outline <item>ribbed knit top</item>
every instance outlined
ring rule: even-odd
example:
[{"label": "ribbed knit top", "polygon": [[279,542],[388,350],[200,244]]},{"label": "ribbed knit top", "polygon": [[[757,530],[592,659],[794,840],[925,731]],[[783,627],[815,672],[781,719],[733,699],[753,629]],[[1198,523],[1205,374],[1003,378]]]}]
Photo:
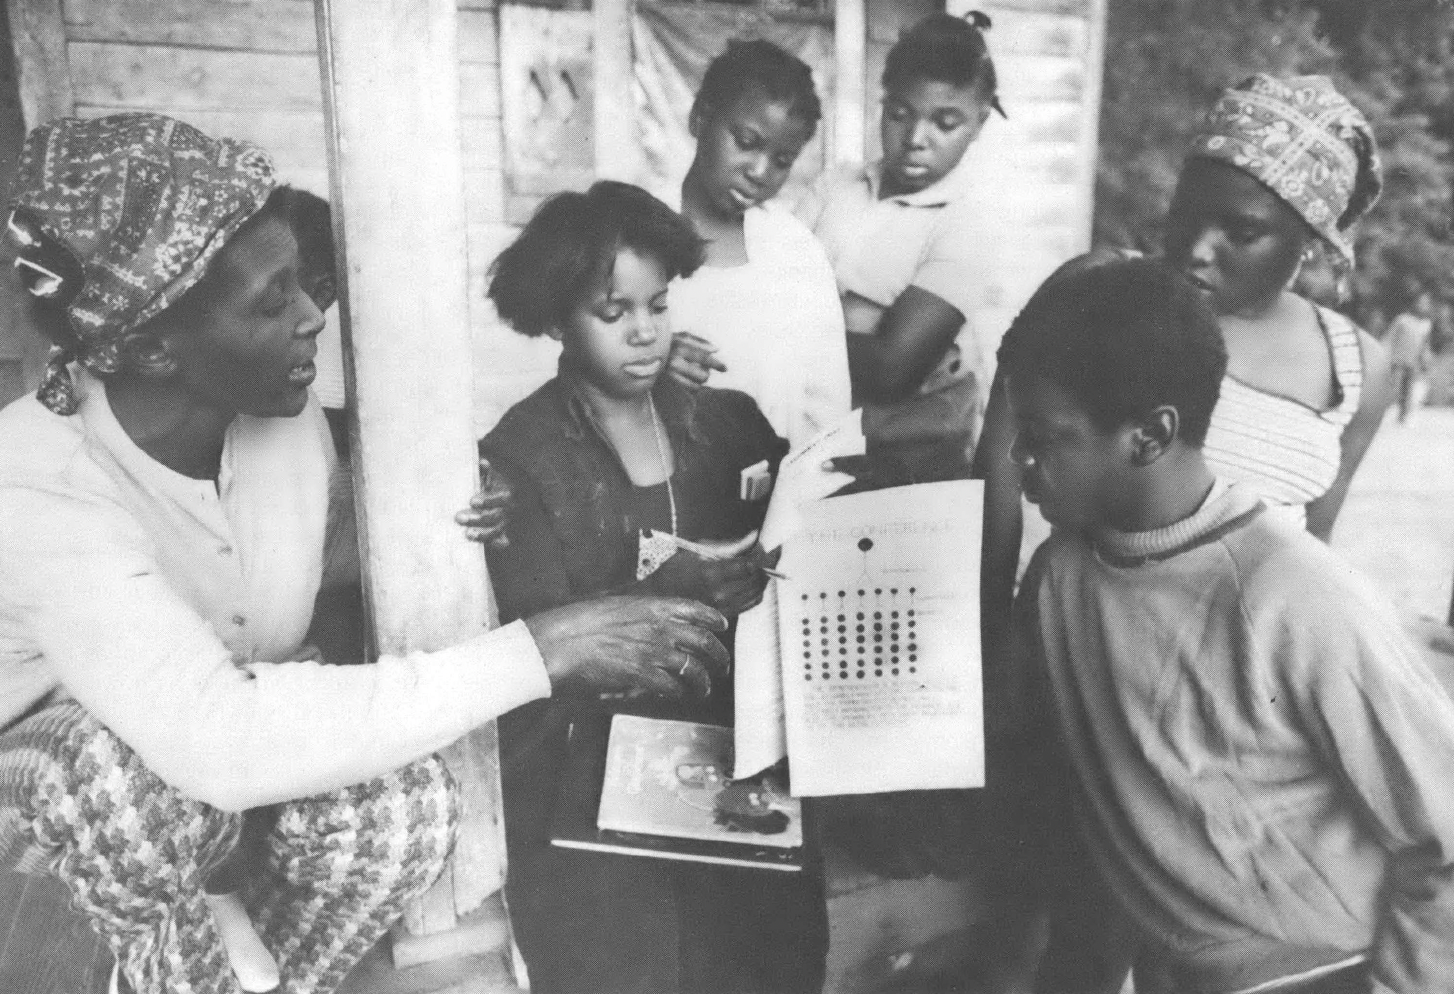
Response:
[{"label": "ribbed knit top", "polygon": [[1098,530],[1094,537],[1096,553],[1103,561],[1116,566],[1133,566],[1168,558],[1191,547],[1213,541],[1228,529],[1244,522],[1249,515],[1261,509],[1262,503],[1251,488],[1239,487],[1229,495],[1230,484],[1225,480],[1217,477],[1211,490],[1196,513],[1164,528],[1138,532],[1122,532],[1109,529]]},{"label": "ribbed knit top", "polygon": [[1321,411],[1287,397],[1259,390],[1229,375],[1225,377],[1203,449],[1209,467],[1220,477],[1251,486],[1271,506],[1295,506],[1300,522],[1305,518],[1303,506],[1325,494],[1337,478],[1341,462],[1341,437],[1360,403],[1363,378],[1363,365],[1357,327],[1346,317],[1322,307],[1315,307],[1318,321],[1327,341],[1337,387],[1333,407]]}]

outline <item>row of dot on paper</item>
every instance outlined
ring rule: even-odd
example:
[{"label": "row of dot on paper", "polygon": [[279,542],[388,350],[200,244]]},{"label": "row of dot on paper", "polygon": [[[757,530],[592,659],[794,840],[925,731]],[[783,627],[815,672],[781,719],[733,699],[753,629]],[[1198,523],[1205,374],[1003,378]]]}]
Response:
[{"label": "row of dot on paper", "polygon": [[[836,616],[825,613],[815,619],[808,614],[803,617],[804,680],[813,681],[815,659],[820,660],[821,680],[833,680],[832,659],[835,647],[839,656],[837,677],[842,680],[867,678],[870,672],[876,677],[891,676],[917,672],[918,651],[915,610],[909,607],[873,610],[867,604],[862,611],[849,608],[844,604]],[[811,597],[803,594],[804,607],[809,608]],[[867,656],[871,638],[874,655]],[[840,598],[848,598],[848,591],[839,591]],[[819,594],[819,600],[826,602],[828,594]],[[890,588],[890,596],[898,594],[898,588]],[[819,647],[815,652],[815,633]],[[832,610],[824,602],[823,610]],[[881,595],[881,587],[873,593]]]}]

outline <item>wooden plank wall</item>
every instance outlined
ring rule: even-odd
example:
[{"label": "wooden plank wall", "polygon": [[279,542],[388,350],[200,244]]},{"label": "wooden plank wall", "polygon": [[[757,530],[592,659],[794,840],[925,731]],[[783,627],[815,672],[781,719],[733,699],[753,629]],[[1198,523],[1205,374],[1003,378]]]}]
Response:
[{"label": "wooden plank wall", "polygon": [[[75,114],[99,116],[125,110],[147,110],[173,115],[211,134],[249,139],[270,151],[285,181],[327,197],[328,182],[312,0],[63,0],[62,8]],[[508,237],[504,218],[496,0],[458,0],[461,100],[470,250],[470,295],[476,342],[476,421],[482,431],[554,367],[550,350],[499,329],[484,295],[486,269]],[[326,397],[326,375],[320,379],[320,394]]]},{"label": "wooden plank wall", "polygon": [[1090,247],[1106,5],[1107,0],[949,0],[948,9],[957,14],[978,6],[994,19],[987,39],[996,64],[1000,97],[1009,119],[992,116],[974,150],[979,166],[975,187],[984,212],[985,236],[996,244],[997,271],[985,290],[979,319],[984,347],[992,350],[1016,313],[1040,282],[1063,261]]}]

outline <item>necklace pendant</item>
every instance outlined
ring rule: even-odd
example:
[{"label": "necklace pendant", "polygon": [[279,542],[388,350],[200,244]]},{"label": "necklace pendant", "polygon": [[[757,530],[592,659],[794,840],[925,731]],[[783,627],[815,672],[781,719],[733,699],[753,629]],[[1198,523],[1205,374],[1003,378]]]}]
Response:
[{"label": "necklace pendant", "polygon": [[638,534],[638,551],[636,577],[639,582],[650,576],[679,549],[674,536],[659,531],[643,530]]}]

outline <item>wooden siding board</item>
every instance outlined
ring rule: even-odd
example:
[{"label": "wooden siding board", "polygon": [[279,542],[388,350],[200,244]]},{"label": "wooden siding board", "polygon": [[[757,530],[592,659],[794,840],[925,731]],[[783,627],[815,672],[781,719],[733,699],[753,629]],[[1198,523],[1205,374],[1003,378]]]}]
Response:
[{"label": "wooden siding board", "polygon": [[1017,102],[1028,103],[1055,101],[1073,101],[1078,104],[1084,95],[1086,71],[1080,60],[1047,55],[1022,55],[997,56],[996,64],[1000,96],[1012,118],[1015,112],[1011,104]]},{"label": "wooden siding board", "polygon": [[982,6],[992,15],[998,11],[1069,15],[1089,19],[1094,13],[1096,0],[987,0]]},{"label": "wooden siding board", "polygon": [[[235,137],[255,143],[269,152],[280,171],[326,169],[322,111],[181,109],[165,107],[156,109],[165,111],[211,135]],[[462,136],[463,152],[467,169],[498,173],[501,159],[499,126],[497,118],[475,117],[468,120]],[[73,110],[80,117],[99,117],[118,112],[115,106],[79,104]]]},{"label": "wooden siding board", "polygon": [[458,15],[459,54],[461,62],[494,65],[499,61],[497,18],[494,10],[461,10]]},{"label": "wooden siding board", "polygon": [[77,102],[103,107],[132,108],[322,111],[316,56],[309,54],[238,52],[105,43],[77,42],[69,46]]},{"label": "wooden siding board", "polygon": [[990,50],[996,58],[1013,55],[1032,55],[1053,56],[1080,59],[1088,43],[1089,27],[1085,18],[1066,14],[1024,12],[1009,15],[997,20],[989,37]]},{"label": "wooden siding board", "polygon": [[312,0],[253,0],[249,2],[210,2],[206,0],[64,0],[67,34],[71,41],[117,42],[286,53],[315,53],[316,32]]},{"label": "wooden siding board", "polygon": [[[302,53],[246,52],[113,43],[75,42],[67,45],[76,103],[120,109],[322,111],[316,55]],[[464,118],[499,118],[499,88],[490,84],[489,66],[463,62],[459,68],[461,85],[460,108]]]},{"label": "wooden siding board", "polygon": [[6,5],[16,70],[21,109],[26,128],[31,128],[46,121],[71,114],[75,103],[71,69],[60,0],[8,0]]},{"label": "wooden siding board", "polygon": [[[63,8],[66,37],[73,42],[108,42],[175,46],[196,48],[283,53],[316,53],[316,33],[313,3],[309,0],[140,0],[64,0]],[[494,38],[494,4],[464,0],[458,5],[461,58],[466,61],[492,61],[496,58]]]}]

